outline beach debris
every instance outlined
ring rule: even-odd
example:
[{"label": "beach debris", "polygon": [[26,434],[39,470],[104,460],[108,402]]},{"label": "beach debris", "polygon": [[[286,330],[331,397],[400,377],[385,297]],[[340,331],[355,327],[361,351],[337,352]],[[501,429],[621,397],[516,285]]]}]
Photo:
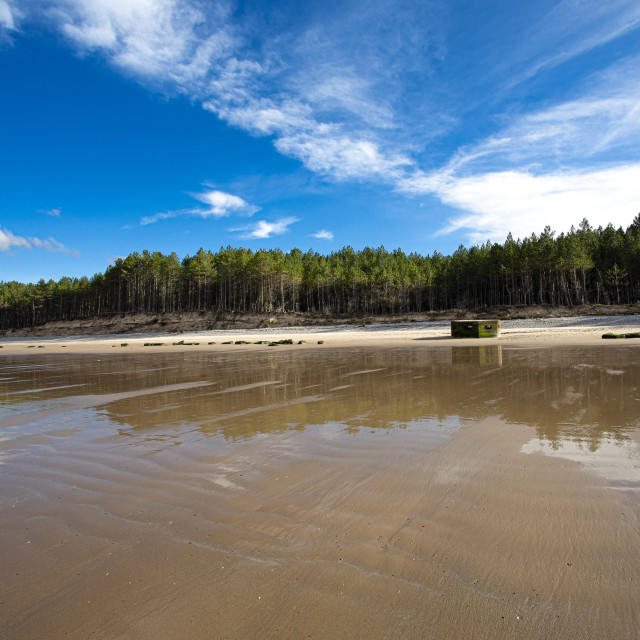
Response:
[{"label": "beach debris", "polygon": [[325,344],[325,341],[323,340],[319,340],[317,344]]},{"label": "beach debris", "polygon": [[164,346],[164,343],[144,343],[143,347],[144,346],[146,347],[149,346]]},{"label": "beach debris", "polygon": [[217,343],[214,341],[210,341],[212,342],[208,342],[208,345],[212,345]]},{"label": "beach debris", "polygon": [[239,340],[234,342],[236,343],[234,344],[252,344],[248,341],[244,340]]},{"label": "beach debris", "polygon": [[128,343],[121,343],[120,346],[123,347],[127,347],[128,345]]},{"label": "beach debris", "polygon": [[184,340],[180,340],[182,341],[171,343],[175,346],[179,346],[177,345],[184,346],[196,346],[200,344],[199,342],[184,342]]},{"label": "beach debris", "polygon": [[304,344],[305,344],[308,342],[304,340],[299,340],[298,343],[299,345]]},{"label": "beach debris", "polygon": [[233,342],[231,341],[224,341],[226,342],[222,342],[222,344],[233,344]]},{"label": "beach debris", "polygon": [[602,335],[602,339],[621,339],[636,338],[640,338],[640,332],[636,332],[632,333],[618,334],[611,333],[607,333]]},{"label": "beach debris", "polygon": [[253,344],[262,345],[269,345],[270,343],[270,341],[266,340],[261,340],[253,343]]}]

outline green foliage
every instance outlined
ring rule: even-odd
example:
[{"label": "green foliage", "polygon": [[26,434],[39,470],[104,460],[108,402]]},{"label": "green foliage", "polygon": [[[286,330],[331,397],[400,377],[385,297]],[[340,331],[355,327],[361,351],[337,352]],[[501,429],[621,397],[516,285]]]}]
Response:
[{"label": "green foliage", "polygon": [[609,226],[593,229],[585,219],[568,233],[557,235],[547,226],[541,234],[515,240],[510,234],[503,244],[488,242],[468,249],[461,245],[451,256],[408,254],[399,249],[389,252],[383,247],[355,250],[349,246],[326,255],[294,249],[286,254],[278,249],[253,251],[245,248],[221,247],[217,253],[202,249],[180,261],[177,255],[146,251],[118,259],[100,275],[36,283],[0,282],[0,329],[34,326],[52,320],[63,320],[143,311],[156,314],[183,311],[248,312],[313,312],[341,315],[368,315],[535,304],[559,305],[636,303],[640,298],[640,213],[626,230]]}]

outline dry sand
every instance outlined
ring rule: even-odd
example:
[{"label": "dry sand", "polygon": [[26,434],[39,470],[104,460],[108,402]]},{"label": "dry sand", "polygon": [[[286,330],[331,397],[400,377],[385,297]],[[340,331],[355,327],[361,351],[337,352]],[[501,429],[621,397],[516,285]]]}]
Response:
[{"label": "dry sand", "polygon": [[[7,337],[0,339],[0,354],[49,353],[112,353],[116,351],[154,351],[255,349],[267,346],[252,344],[258,341],[293,339],[297,346],[313,346],[324,340],[324,347],[367,346],[398,346],[424,343],[442,346],[469,346],[479,344],[477,339],[451,339],[449,321],[397,324],[382,324],[356,328],[352,324],[322,327],[299,327],[232,330],[191,331],[179,333],[136,333],[87,336],[41,337]],[[587,316],[568,318],[549,318],[502,320],[502,334],[496,339],[485,339],[487,344],[494,343],[514,346],[555,345],[588,345],[603,344],[602,333],[628,333],[640,331],[640,314],[619,316]],[[223,344],[223,342],[248,341],[252,345]],[[192,344],[180,346],[179,341]],[[298,345],[298,341],[306,341],[304,345]]]}]

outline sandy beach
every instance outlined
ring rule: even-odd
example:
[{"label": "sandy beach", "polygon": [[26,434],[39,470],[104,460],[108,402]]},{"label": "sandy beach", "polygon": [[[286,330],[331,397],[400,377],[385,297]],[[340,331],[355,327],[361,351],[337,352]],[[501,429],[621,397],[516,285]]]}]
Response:
[{"label": "sandy beach", "polygon": [[[480,344],[477,339],[451,339],[449,321],[397,324],[375,324],[359,327],[340,325],[321,327],[299,327],[204,331],[187,331],[179,333],[139,333],[53,337],[0,337],[0,354],[49,353],[112,353],[117,350],[129,352],[148,351],[240,350],[267,348],[267,345],[255,345],[259,341],[276,341],[292,339],[297,348],[315,346],[322,340],[324,347],[360,346],[364,347],[427,344],[442,346],[468,346]],[[591,345],[613,342],[602,340],[602,333],[630,333],[640,331],[640,314],[615,316],[586,316],[563,318],[547,318],[503,320],[501,334],[498,338],[482,339],[489,343],[517,346],[550,345]],[[252,343],[238,345],[237,340]]]},{"label": "sandy beach", "polygon": [[[0,517],[3,521],[0,549],[0,636],[14,640],[78,638],[159,640],[345,638],[526,640],[635,640],[640,623],[640,502],[639,339],[602,340],[604,332],[625,333],[640,330],[640,316],[506,321],[497,339],[451,340],[448,325],[341,328],[54,338],[3,339],[0,361]],[[289,339],[307,343],[270,347],[253,341]],[[220,344],[240,339],[253,344]]]}]

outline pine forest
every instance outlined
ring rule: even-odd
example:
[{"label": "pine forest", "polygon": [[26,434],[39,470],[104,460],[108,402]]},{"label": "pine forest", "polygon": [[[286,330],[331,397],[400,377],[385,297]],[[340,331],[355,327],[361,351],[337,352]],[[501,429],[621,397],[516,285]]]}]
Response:
[{"label": "pine forest", "polygon": [[184,311],[210,311],[267,313],[292,311],[348,316],[436,311],[452,309],[474,310],[500,306],[610,304],[630,304],[640,301],[640,213],[626,230],[610,226],[592,228],[586,220],[566,234],[557,235],[548,227],[529,238],[514,240],[510,233],[504,243],[488,243],[468,249],[461,245],[451,256],[406,254],[400,248],[389,252],[384,247],[355,250],[349,246],[328,255],[294,249],[286,253],[277,249],[257,251],[228,247],[215,252],[203,249],[181,260],[177,255],[145,251],[121,258],[93,277],[69,278],[32,283],[0,282],[1,329],[34,326],[48,321],[144,311],[157,314]]}]

